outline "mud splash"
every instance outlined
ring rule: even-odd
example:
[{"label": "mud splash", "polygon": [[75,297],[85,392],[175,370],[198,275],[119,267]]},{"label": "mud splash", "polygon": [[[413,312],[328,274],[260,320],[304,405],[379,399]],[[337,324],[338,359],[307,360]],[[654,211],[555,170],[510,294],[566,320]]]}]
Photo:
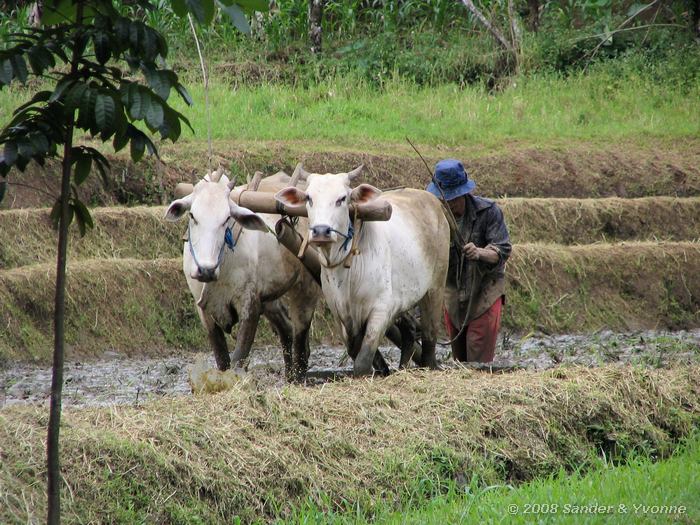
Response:
[{"label": "mud splash", "polygon": [[[499,344],[494,370],[505,370],[516,368],[541,369],[568,365],[597,366],[613,363],[654,367],[667,367],[700,362],[700,329],[689,331],[672,332],[652,331],[620,333],[606,331],[595,334],[550,336],[505,334]],[[188,377],[190,368],[199,361],[204,360],[213,367],[213,359],[209,353],[170,355],[159,358],[125,358],[117,353],[107,351],[98,360],[66,363],[64,375],[63,405],[70,407],[103,406],[115,404],[138,404],[161,397],[190,395]],[[51,375],[50,368],[27,365],[19,365],[0,371],[0,408],[20,404],[48,404]],[[342,348],[325,346],[312,349],[308,385],[316,385],[351,372],[351,362]],[[280,349],[267,346],[254,349],[247,365],[247,373],[263,387],[278,387],[284,385],[284,369]],[[391,366],[398,366],[399,352],[393,347],[382,347],[381,351]],[[443,366],[459,366],[451,360],[449,347],[439,346],[438,357]]]}]

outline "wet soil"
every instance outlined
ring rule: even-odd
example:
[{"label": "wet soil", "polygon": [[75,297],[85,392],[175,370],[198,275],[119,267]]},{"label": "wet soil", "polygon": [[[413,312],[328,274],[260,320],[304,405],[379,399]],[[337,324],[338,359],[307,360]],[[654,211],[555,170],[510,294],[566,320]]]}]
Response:
[{"label": "wet soil", "polygon": [[[613,363],[653,367],[667,367],[700,362],[700,328],[690,331],[669,332],[653,331],[618,333],[606,331],[595,334],[547,336],[532,335],[524,336],[504,335],[497,350],[497,358],[491,367],[480,367],[481,370],[497,372],[522,368],[539,369],[570,365],[597,366]],[[117,353],[108,351],[97,360],[66,363],[63,396],[64,406],[80,407],[119,404],[138,404],[161,397],[190,395],[189,372],[193,366],[215,366],[210,353],[170,355],[159,358],[126,358]],[[18,365],[0,371],[0,408],[14,405],[48,403],[51,378],[50,368],[27,365]],[[351,362],[341,347],[315,347],[311,354],[307,384],[314,385],[351,374]],[[253,349],[245,372],[262,387],[278,387],[284,384],[284,373],[281,352],[277,347],[268,346]],[[441,345],[438,349],[438,357],[443,367],[460,366],[451,359],[448,347]],[[398,366],[399,351],[392,347],[382,347],[381,351],[392,367]]]}]

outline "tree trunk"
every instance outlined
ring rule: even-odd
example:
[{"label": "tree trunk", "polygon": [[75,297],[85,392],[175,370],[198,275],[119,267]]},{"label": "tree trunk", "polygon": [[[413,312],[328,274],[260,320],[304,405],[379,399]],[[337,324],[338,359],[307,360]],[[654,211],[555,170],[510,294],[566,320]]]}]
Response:
[{"label": "tree trunk", "polygon": [[43,11],[43,1],[37,1],[32,4],[29,13],[28,18],[28,22],[29,26],[34,27],[40,27],[41,23]]},{"label": "tree trunk", "polygon": [[[60,430],[64,359],[65,313],[65,295],[68,231],[71,212],[69,207],[71,164],[71,152],[73,139],[74,115],[72,113],[66,131],[62,164],[61,196],[60,194],[61,210],[59,229],[55,297],[54,322],[54,347],[49,421],[47,432],[47,525],[59,525],[61,520],[60,505],[60,485],[61,481],[59,440]],[[80,56],[78,48],[74,46],[71,64],[71,76],[77,73]],[[82,23],[83,3],[78,0],[76,22],[79,27]]]},{"label": "tree trunk", "polygon": [[322,31],[321,27],[323,11],[323,0],[309,0],[308,22],[309,30],[309,35],[311,50],[314,54],[320,53],[322,48]]},{"label": "tree trunk", "polygon": [[695,38],[700,39],[700,0],[691,0],[691,28]]},{"label": "tree trunk", "polygon": [[540,4],[539,0],[527,0],[528,7],[529,11],[528,16],[528,27],[530,31],[537,32],[539,28],[540,16]]},{"label": "tree trunk", "polygon": [[60,480],[59,443],[62,389],[63,385],[65,316],[65,290],[68,230],[70,215],[69,201],[70,191],[71,154],[73,129],[71,124],[64,148],[61,189],[61,212],[59,228],[54,319],[54,347],[49,421],[47,439],[48,502],[48,513],[47,524],[60,524]]}]

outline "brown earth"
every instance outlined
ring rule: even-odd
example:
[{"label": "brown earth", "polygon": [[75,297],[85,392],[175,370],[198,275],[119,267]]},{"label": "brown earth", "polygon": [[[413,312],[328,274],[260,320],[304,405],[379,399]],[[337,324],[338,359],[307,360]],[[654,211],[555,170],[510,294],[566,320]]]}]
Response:
[{"label": "brown earth", "polygon": [[[567,247],[532,244],[516,245],[508,269],[508,291],[504,322],[505,329],[523,332],[538,330],[547,333],[585,332],[608,328],[613,330],[694,328],[700,326],[700,244],[683,242],[667,243],[631,243]],[[106,350],[114,350],[127,355],[156,355],[164,350],[183,349],[206,349],[207,345],[182,274],[180,259],[139,260],[135,259],[93,259],[73,261],[69,266],[67,313],[67,360],[98,356]],[[49,362],[51,349],[54,264],[48,263],[0,271],[0,361]],[[340,341],[327,310],[320,308],[312,329],[312,344]],[[256,339],[256,345],[278,344],[268,326],[263,323]]]},{"label": "brown earth", "polygon": [[[462,159],[478,185],[477,192],[492,197],[587,197],[700,196],[700,139],[686,139],[670,141],[604,143],[592,142],[570,142],[545,146],[505,143],[502,150],[425,148],[424,154],[430,166],[441,158],[452,156]],[[282,169],[290,172],[300,159],[309,170],[323,173],[346,171],[362,163],[366,166],[365,180],[381,188],[400,186],[425,187],[429,178],[424,165],[407,145],[370,144],[364,148],[341,148],[304,142],[266,142],[234,143],[219,140],[214,146],[214,166],[221,164],[229,168],[242,179],[259,169],[270,174]],[[162,204],[168,200],[176,183],[190,180],[205,173],[206,144],[201,142],[183,142],[176,145],[161,145],[161,161],[149,159],[134,166],[124,155],[107,155],[112,163],[110,186],[104,189],[95,176],[80,189],[83,199],[95,205],[134,204]],[[5,200],[0,207],[11,208],[53,206],[58,185],[58,163],[50,161],[45,169],[33,166],[24,174],[12,172],[9,178],[11,185]]]}]

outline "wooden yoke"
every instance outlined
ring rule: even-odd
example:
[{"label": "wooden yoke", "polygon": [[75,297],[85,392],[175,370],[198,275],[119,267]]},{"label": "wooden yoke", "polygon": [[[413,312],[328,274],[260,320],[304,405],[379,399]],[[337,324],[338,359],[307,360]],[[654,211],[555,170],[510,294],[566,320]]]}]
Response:
[{"label": "wooden yoke", "polygon": [[[285,206],[275,200],[274,194],[265,192],[249,192],[237,189],[231,192],[231,199],[237,204],[257,213],[282,214],[294,217],[297,216],[307,217],[307,211],[304,206],[292,207]],[[391,218],[392,210],[391,204],[380,197],[368,203],[357,206],[350,205],[349,210],[351,218],[355,216],[355,208],[357,208],[357,217],[364,221],[386,221]]]}]

